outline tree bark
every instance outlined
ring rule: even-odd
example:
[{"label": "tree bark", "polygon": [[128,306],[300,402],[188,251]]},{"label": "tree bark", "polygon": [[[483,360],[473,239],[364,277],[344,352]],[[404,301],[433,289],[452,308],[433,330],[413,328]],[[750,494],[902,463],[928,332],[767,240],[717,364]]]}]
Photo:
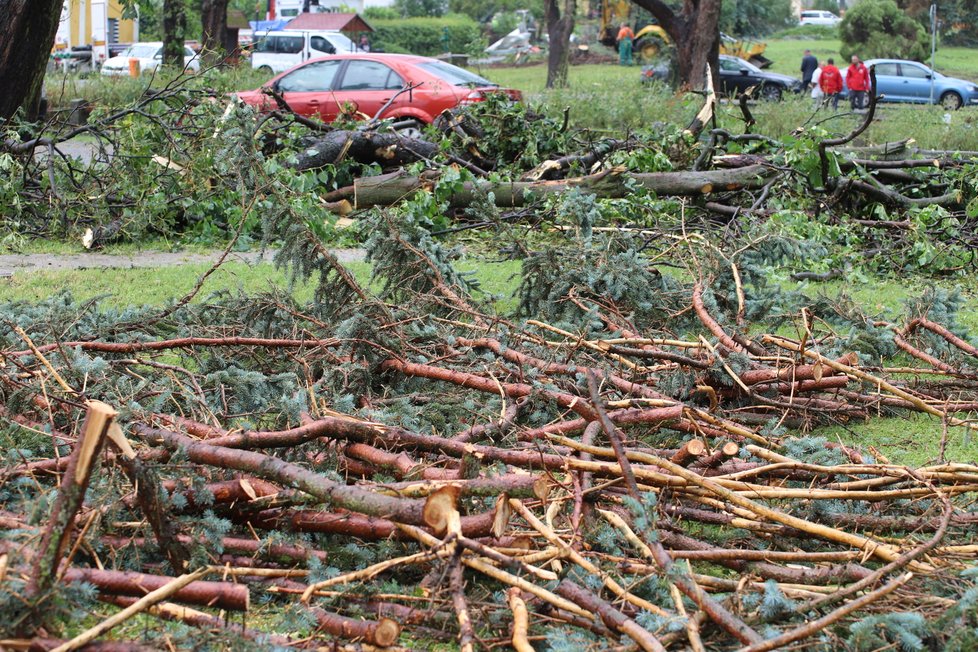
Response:
[{"label": "tree bark", "polygon": [[185,7],[182,0],[164,0],[163,11],[163,56],[162,65],[167,66],[184,66],[184,55],[186,23]]},{"label": "tree bark", "polygon": [[717,85],[717,71],[719,52],[719,22],[721,7],[721,0],[683,0],[682,8],[678,13],[661,0],[633,0],[634,4],[650,12],[670,37],[676,50],[676,60],[680,85],[695,89],[704,88],[706,76],[706,64],[710,63],[715,86]]},{"label": "tree bark", "polygon": [[[101,594],[140,597],[165,585],[175,579],[174,577],[133,572],[71,567],[66,570],[63,577],[65,583],[85,582],[94,585]],[[239,611],[248,611],[250,602],[248,586],[220,581],[194,581],[170,597],[174,602],[206,606],[221,609]]]},{"label": "tree bark", "polygon": [[0,23],[3,27],[4,35],[0,40],[0,104],[0,122],[10,119],[22,106],[26,108],[26,116],[30,121],[37,118],[44,73],[55,37],[63,5],[63,0],[0,0]]},{"label": "tree bark", "polygon": [[546,88],[568,87],[569,49],[570,37],[573,31],[576,8],[576,0],[545,0],[544,5],[549,40],[548,47],[548,71]]},{"label": "tree bark", "polygon": [[227,29],[227,12],[229,0],[201,0],[202,54],[209,63],[215,63],[227,56],[225,45]]},{"label": "tree bark", "polygon": [[[468,206],[479,196],[487,196],[491,193],[497,207],[520,207],[549,195],[562,193],[575,187],[599,197],[608,198],[625,197],[633,191],[629,181],[662,196],[695,196],[717,192],[726,192],[763,186],[773,171],[758,164],[742,168],[694,172],[629,173],[616,170],[600,172],[589,176],[552,181],[495,183],[487,181],[465,182],[447,199],[452,207]],[[357,209],[378,206],[392,205],[410,195],[423,189],[435,179],[430,176],[419,177],[398,171],[393,173],[356,179],[351,194]]]}]

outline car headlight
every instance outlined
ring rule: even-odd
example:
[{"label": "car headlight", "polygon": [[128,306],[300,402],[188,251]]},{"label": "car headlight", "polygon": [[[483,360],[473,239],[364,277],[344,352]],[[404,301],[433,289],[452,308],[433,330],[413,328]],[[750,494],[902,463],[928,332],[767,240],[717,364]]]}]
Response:
[{"label": "car headlight", "polygon": [[970,92],[974,93],[978,93],[978,86],[974,85],[971,85],[969,88]]}]

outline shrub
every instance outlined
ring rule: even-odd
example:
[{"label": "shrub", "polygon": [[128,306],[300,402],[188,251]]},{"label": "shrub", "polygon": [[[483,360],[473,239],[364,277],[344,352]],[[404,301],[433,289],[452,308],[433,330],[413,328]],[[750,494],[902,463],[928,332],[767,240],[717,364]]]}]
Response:
[{"label": "shrub", "polygon": [[921,60],[925,57],[928,50],[928,42],[925,30],[898,7],[894,0],[864,0],[848,11],[840,26],[840,34],[842,42],[841,53],[844,59],[848,59],[855,54],[864,59],[888,57]]},{"label": "shrub", "polygon": [[772,35],[772,38],[790,40],[834,40],[839,38],[839,32],[838,27],[834,26],[818,25],[799,25],[794,27],[777,32]]},{"label": "shrub", "polygon": [[432,56],[448,51],[459,53],[469,51],[474,45],[482,42],[479,25],[469,17],[460,15],[450,15],[440,18],[415,18],[392,20],[376,20],[371,23],[374,28],[373,42],[375,46],[389,52],[408,52],[419,55]]},{"label": "shrub", "polygon": [[400,13],[392,7],[369,7],[364,10],[363,15],[367,20],[372,22],[376,20],[395,20],[400,18]]}]

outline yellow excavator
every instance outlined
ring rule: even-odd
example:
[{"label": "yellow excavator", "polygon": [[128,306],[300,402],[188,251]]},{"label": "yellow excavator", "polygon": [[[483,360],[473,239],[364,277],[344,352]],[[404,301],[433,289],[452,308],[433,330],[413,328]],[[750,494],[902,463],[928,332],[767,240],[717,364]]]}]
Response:
[{"label": "yellow excavator", "polygon": [[[618,31],[622,23],[631,25],[632,2],[628,0],[602,0],[600,42],[610,47],[616,47]],[[642,26],[632,26],[635,32],[634,51],[641,60],[650,61],[657,57],[664,49],[672,46],[672,41],[663,28],[655,23]],[[766,68],[773,62],[764,56],[766,43],[743,40],[739,40],[721,33],[720,53],[738,57],[749,61],[760,68]]]}]

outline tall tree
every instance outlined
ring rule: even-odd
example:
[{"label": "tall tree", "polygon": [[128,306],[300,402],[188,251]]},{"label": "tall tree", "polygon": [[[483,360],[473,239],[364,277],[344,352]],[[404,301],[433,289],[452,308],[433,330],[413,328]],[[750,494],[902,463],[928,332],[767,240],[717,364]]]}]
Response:
[{"label": "tall tree", "polygon": [[162,62],[164,66],[184,66],[184,57],[186,18],[184,0],[164,0],[163,9],[163,58]]},{"label": "tall tree", "polygon": [[55,38],[64,0],[0,0],[0,23],[3,27],[3,33],[0,37],[0,116],[0,122],[9,119],[23,106],[29,119],[36,118],[44,73]]},{"label": "tall tree", "polygon": [[202,51],[209,60],[219,60],[225,56],[227,28],[227,16],[229,0],[201,0]]},{"label": "tall tree", "polygon": [[719,51],[719,23],[721,12],[721,0],[682,0],[682,8],[678,12],[661,0],[631,0],[634,4],[650,12],[672,40],[676,49],[676,59],[680,84],[699,89],[704,87],[706,66],[709,62],[716,82]]},{"label": "tall tree", "polygon": [[576,8],[576,0],[544,0],[544,11],[548,35],[548,70],[546,88],[563,87],[568,86],[569,51],[570,37],[574,29]]}]

